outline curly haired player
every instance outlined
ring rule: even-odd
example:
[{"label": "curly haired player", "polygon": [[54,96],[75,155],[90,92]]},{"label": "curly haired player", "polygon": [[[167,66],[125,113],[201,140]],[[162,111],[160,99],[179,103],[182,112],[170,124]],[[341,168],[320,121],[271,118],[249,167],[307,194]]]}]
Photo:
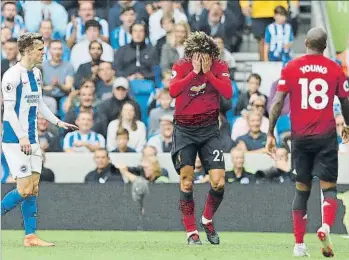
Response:
[{"label": "curly haired player", "polygon": [[188,238],[188,244],[193,245],[201,244],[196,224],[193,195],[194,162],[198,153],[205,170],[210,176],[211,188],[208,194],[201,222],[210,244],[219,244],[219,237],[213,225],[212,219],[223,198],[225,181],[225,166],[221,138],[218,125],[220,94],[229,100],[232,96],[232,88],[227,64],[218,58],[219,50],[213,39],[202,32],[195,32],[185,41],[185,57],[174,64],[170,84],[170,94],[176,101],[174,118],[175,122],[172,151],[172,160],[177,171],[180,175],[180,208],[183,218],[183,222]]}]

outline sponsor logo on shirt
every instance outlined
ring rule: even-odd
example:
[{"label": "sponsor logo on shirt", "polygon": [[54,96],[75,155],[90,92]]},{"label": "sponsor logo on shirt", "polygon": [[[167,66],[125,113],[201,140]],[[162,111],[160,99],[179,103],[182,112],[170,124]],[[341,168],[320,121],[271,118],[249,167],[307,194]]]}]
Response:
[{"label": "sponsor logo on shirt", "polygon": [[31,94],[29,95],[25,95],[24,99],[25,99],[28,104],[38,104],[39,102],[40,95],[38,94]]},{"label": "sponsor logo on shirt", "polygon": [[205,93],[206,87],[206,83],[203,83],[203,84],[196,86],[192,86],[190,89],[191,92],[187,95],[191,96],[195,96]]}]

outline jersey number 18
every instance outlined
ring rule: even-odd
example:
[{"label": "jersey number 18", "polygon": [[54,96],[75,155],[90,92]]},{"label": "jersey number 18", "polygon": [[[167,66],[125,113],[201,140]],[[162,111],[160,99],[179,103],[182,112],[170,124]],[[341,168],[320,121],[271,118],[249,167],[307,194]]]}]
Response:
[{"label": "jersey number 18", "polygon": [[[306,78],[300,78],[298,83],[301,85],[301,108],[304,109],[308,109],[308,106],[316,110],[320,110],[325,108],[328,105],[329,99],[327,92],[329,88],[327,82],[321,78],[317,78],[310,81]],[[320,100],[316,100],[316,98],[321,98],[321,102],[317,102]],[[318,90],[316,89],[317,85],[318,86],[322,87]]]}]

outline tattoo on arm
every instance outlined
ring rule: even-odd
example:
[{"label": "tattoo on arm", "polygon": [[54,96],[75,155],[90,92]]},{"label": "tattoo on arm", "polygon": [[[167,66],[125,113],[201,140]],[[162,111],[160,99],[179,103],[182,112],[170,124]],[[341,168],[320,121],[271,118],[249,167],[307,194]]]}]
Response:
[{"label": "tattoo on arm", "polygon": [[281,114],[284,103],[284,101],[288,93],[284,92],[280,92],[278,91],[275,96],[274,99],[273,103],[271,107],[269,118],[269,129],[268,134],[273,135],[276,124],[277,121]]},{"label": "tattoo on arm", "polygon": [[341,104],[342,114],[344,118],[346,125],[349,126],[349,98],[339,98]]}]

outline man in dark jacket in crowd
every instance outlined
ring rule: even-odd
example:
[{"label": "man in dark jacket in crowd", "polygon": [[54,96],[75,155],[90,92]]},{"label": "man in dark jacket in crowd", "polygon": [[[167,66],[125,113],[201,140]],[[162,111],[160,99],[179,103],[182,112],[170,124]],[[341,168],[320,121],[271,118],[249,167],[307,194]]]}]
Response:
[{"label": "man in dark jacket in crowd", "polygon": [[132,99],[128,94],[129,87],[129,83],[126,78],[119,77],[117,81],[114,82],[113,87],[113,96],[109,99],[99,105],[97,112],[96,120],[94,129],[98,129],[102,135],[106,136],[107,128],[109,123],[113,120],[117,119],[120,113],[123,104],[127,101],[132,102],[136,109],[136,118],[140,120],[141,118],[141,112],[140,107],[137,102]]},{"label": "man in dark jacket in crowd", "polygon": [[123,179],[118,168],[115,167],[110,161],[110,159],[108,153],[105,148],[101,148],[97,150],[96,150],[94,155],[94,159],[96,164],[96,169],[88,173],[85,178],[85,183],[102,183],[102,184],[108,181],[113,181],[122,182],[123,184]]},{"label": "man in dark jacket in crowd", "polygon": [[114,66],[116,69],[118,77],[119,76],[128,78],[129,80],[140,79],[147,79],[154,80],[154,72],[153,70],[158,61],[157,53],[156,48],[152,46],[145,43],[146,35],[146,25],[141,23],[136,23],[131,26],[132,43],[126,45],[119,48],[115,55],[114,60]]}]

